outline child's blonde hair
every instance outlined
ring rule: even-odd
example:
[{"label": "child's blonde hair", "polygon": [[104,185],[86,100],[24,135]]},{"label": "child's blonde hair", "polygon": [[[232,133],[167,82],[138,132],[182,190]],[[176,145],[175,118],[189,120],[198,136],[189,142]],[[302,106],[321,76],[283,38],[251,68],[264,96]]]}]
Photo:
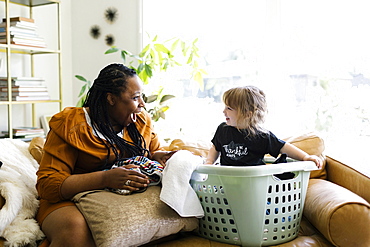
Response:
[{"label": "child's blonde hair", "polygon": [[259,131],[264,133],[267,131],[260,125],[264,122],[265,114],[267,111],[267,106],[264,92],[258,88],[254,86],[245,86],[243,87],[238,87],[232,88],[226,91],[223,95],[223,102],[228,106],[237,111],[237,116],[236,127],[240,130],[245,129],[249,136],[255,136]]}]

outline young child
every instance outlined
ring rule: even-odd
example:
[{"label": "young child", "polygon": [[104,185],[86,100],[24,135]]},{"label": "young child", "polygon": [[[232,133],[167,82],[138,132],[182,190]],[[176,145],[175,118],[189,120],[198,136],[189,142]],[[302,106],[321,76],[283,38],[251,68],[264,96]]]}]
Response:
[{"label": "young child", "polygon": [[276,157],[281,153],[285,153],[290,157],[297,160],[309,161],[313,161],[319,169],[322,167],[322,160],[318,157],[314,155],[310,155],[295,146],[277,138],[273,133],[261,127],[261,125],[264,121],[264,116],[267,110],[265,95],[263,91],[256,87],[252,86],[247,86],[243,87],[237,87],[227,90],[223,96],[225,107],[223,112],[226,118],[226,122],[220,123],[212,140],[213,144],[209,151],[205,164],[214,164],[217,159],[221,155],[220,161],[221,165],[232,166],[249,166],[266,164],[262,161],[266,153]]}]

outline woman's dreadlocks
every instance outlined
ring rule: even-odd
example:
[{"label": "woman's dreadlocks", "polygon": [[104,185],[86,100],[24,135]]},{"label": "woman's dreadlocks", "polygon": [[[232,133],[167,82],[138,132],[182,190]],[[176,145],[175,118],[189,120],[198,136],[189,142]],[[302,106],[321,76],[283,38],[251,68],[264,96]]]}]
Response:
[{"label": "woman's dreadlocks", "polygon": [[111,148],[116,156],[116,160],[121,159],[124,157],[131,157],[139,155],[143,155],[144,156],[149,154],[149,152],[146,148],[146,144],[144,139],[137,129],[135,124],[130,124],[127,128],[128,133],[132,140],[132,143],[118,136],[114,130],[108,114],[107,106],[106,102],[107,98],[107,93],[111,93],[118,96],[127,89],[127,79],[136,76],[136,71],[121,64],[110,64],[100,71],[92,86],[88,92],[83,107],[89,107],[90,111],[90,116],[93,129],[95,132],[99,132],[103,135],[107,142],[101,141],[107,146],[108,154],[105,166],[109,165],[107,161],[109,160]]}]

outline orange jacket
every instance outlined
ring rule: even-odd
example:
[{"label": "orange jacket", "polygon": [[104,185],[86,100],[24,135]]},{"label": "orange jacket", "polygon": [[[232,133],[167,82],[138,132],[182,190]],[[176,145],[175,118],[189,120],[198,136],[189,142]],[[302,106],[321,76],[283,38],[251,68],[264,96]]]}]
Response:
[{"label": "orange jacket", "polygon": [[[50,203],[56,203],[65,200],[62,196],[60,191],[63,181],[72,174],[78,174],[96,171],[105,164],[108,152],[106,147],[99,138],[95,135],[89,122],[89,118],[83,108],[75,107],[69,107],[53,116],[49,123],[50,129],[44,147],[44,152],[37,175],[38,177],[36,186],[40,198],[46,200]],[[147,112],[143,111],[137,115],[136,127],[144,138],[148,149],[152,153],[160,149],[160,143],[157,136],[153,131],[151,119]],[[115,157],[112,151],[108,162],[113,162]],[[130,141],[132,140],[125,131],[123,138]]]}]

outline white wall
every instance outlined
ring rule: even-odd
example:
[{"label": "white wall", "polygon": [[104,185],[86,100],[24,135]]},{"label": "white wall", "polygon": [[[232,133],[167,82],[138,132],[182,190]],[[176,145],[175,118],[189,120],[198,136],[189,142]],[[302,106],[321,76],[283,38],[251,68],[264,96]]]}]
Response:
[{"label": "white wall", "polygon": [[[105,41],[105,35],[112,34],[115,38],[115,43],[113,44],[119,48],[126,49],[135,53],[141,48],[141,0],[73,0],[75,1],[68,0],[71,4],[71,32],[72,52],[70,61],[72,64],[72,76],[71,78],[73,98],[72,102],[68,101],[68,104],[73,105],[77,104],[77,97],[83,83],[73,76],[77,74],[83,76],[92,82],[97,76],[100,70],[107,65],[114,62],[122,63],[123,61],[118,53],[106,55],[103,53],[110,48]],[[118,18],[113,24],[109,24],[105,19],[104,15],[105,10],[110,7],[115,7],[118,11]],[[101,31],[101,35],[98,39],[94,39],[90,34],[90,30],[93,25],[98,25]],[[63,0],[63,4],[67,1]],[[68,57],[65,61],[69,61]]]}]

